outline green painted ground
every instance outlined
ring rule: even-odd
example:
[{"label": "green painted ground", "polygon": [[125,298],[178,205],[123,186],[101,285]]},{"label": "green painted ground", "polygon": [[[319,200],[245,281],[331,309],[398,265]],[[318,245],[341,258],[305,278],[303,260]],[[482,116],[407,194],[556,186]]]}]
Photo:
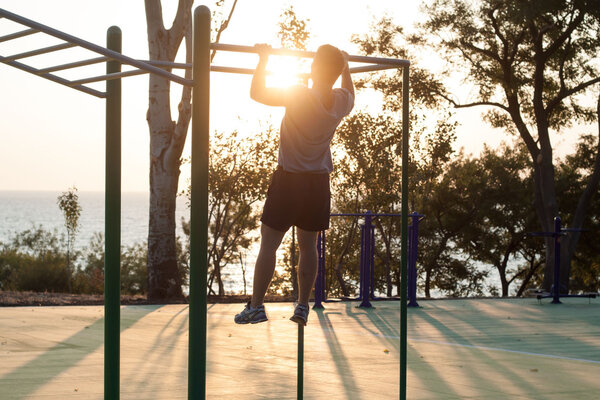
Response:
[{"label": "green painted ground", "polygon": [[[541,305],[534,299],[420,301],[422,308],[409,310],[408,399],[596,399],[600,390],[600,300],[565,299],[563,305],[551,305],[547,299]],[[103,390],[103,308],[96,306],[0,308],[0,399],[101,399]],[[312,312],[305,333],[305,399],[397,399],[399,375],[399,302],[377,302],[372,310],[357,309],[355,303],[328,303],[324,311]],[[233,323],[233,315],[241,309],[241,304],[210,305],[207,390],[211,399],[296,399],[296,325],[288,320],[293,308],[289,303],[267,304],[270,322],[242,327]],[[122,308],[121,399],[187,399],[187,335],[188,311],[185,305],[131,306]]]}]

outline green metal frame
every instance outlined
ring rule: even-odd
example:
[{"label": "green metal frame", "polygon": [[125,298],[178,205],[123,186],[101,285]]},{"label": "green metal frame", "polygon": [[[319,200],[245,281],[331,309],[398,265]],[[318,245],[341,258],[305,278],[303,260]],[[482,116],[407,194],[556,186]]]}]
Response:
[{"label": "green metal frame", "polygon": [[[120,390],[120,286],[121,198],[121,79],[106,81],[106,154],[105,203],[105,287],[104,291],[105,301],[105,333],[104,394],[105,399],[118,399]],[[107,48],[117,52],[121,52],[122,38],[121,30],[114,25],[107,30]],[[121,71],[121,63],[115,60],[107,61],[107,74]]]},{"label": "green metal frame", "polygon": [[[136,60],[121,54],[121,31],[116,25],[107,30],[107,49],[9,12],[0,8],[0,15],[31,28],[23,31],[0,37],[0,42],[42,32],[65,41],[63,44],[6,57],[0,56],[0,62],[106,100],[105,264],[105,330],[104,399],[118,400],[120,395],[120,261],[121,165],[121,78],[146,73],[154,73],[183,85],[192,86],[192,143],[190,279],[188,393],[189,400],[206,398],[207,280],[209,129],[210,89],[210,71],[241,73],[254,73],[250,69],[210,66],[210,50],[246,52],[254,52],[253,47],[210,43],[211,13],[207,6],[199,6],[194,10],[193,65]],[[400,400],[406,400],[407,344],[407,294],[408,212],[409,106],[409,61],[360,56],[350,56],[350,61],[371,63],[373,65],[351,68],[352,73],[403,67],[402,109],[401,288],[400,354]],[[62,49],[78,46],[97,53],[102,57],[38,69],[15,60]],[[107,65],[106,75],[73,81],[51,74],[53,72],[105,61]],[[298,400],[303,396],[304,328],[298,327]],[[193,81],[189,81],[160,68],[192,68]],[[273,48],[273,54],[312,58],[315,53]],[[100,92],[83,84],[106,80],[106,93]],[[123,63],[139,69],[121,72]]]}]

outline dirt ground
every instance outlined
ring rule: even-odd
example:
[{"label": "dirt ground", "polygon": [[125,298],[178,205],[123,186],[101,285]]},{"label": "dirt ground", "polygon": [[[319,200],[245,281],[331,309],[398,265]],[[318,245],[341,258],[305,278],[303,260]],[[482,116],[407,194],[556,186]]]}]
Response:
[{"label": "dirt ground", "polygon": [[[60,293],[16,292],[0,290],[0,307],[5,306],[56,306],[65,305],[100,305],[104,304],[104,299],[103,295],[74,294]],[[220,296],[208,295],[208,303],[243,303],[249,301],[250,296],[244,295],[236,295]],[[158,304],[147,300],[146,296],[140,295],[121,295],[121,305],[135,305]],[[289,296],[267,296],[265,301],[272,302],[291,302],[295,300]],[[169,301],[168,304],[184,304],[188,302],[187,296],[185,300],[177,301]]]}]

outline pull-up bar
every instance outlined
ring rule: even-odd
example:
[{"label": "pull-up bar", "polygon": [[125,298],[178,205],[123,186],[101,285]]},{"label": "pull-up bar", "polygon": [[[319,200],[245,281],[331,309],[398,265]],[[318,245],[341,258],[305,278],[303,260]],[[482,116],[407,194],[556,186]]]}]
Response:
[{"label": "pull-up bar", "polygon": [[[410,62],[407,60],[403,60],[366,56],[349,55],[349,61],[354,62],[388,65],[390,67],[388,68],[395,67],[409,66]],[[215,43],[211,43],[210,48],[211,50],[235,52],[250,53],[257,53],[257,50],[252,46],[235,45],[231,44]],[[295,50],[279,48],[270,48],[267,53],[278,56],[291,56],[305,58],[313,58],[316,53],[311,51]]]},{"label": "pull-up bar", "polygon": [[[251,69],[217,66],[211,66],[210,53],[215,50],[249,53],[257,53],[254,47],[210,42],[211,28],[211,12],[205,5],[194,9],[193,36],[193,64],[137,60],[121,54],[121,30],[117,27],[110,27],[107,34],[107,48],[102,47],[20,16],[0,8],[0,16],[29,27],[29,29],[0,37],[0,43],[40,32],[61,39],[67,43],[5,57],[0,56],[0,62],[58,83],[107,100],[106,104],[105,277],[105,399],[119,400],[120,333],[120,284],[119,279],[120,257],[121,129],[121,77],[150,73],[192,88],[192,127],[190,225],[189,367],[188,372],[188,399],[204,399],[206,394],[207,278],[209,129],[210,71],[250,74],[255,72]],[[400,399],[406,399],[406,359],[408,231],[408,196],[409,78],[410,61],[351,55],[349,61],[369,64],[351,68],[351,72],[363,72],[387,69],[402,68],[402,130],[401,271],[400,361]],[[38,69],[15,60],[51,52],[74,46],[78,46],[101,55],[99,57]],[[106,61],[106,75],[72,81],[50,73],[58,71],[94,64]],[[314,58],[315,52],[281,49],[270,49],[272,55]],[[179,68],[192,69],[193,80],[188,80],[163,69]],[[83,84],[106,80],[106,92],[100,92]],[[138,68],[130,71],[120,71],[122,63]],[[298,383],[302,383],[302,371],[298,370]],[[304,330],[299,328],[299,340]],[[302,386],[297,391],[302,396]],[[299,352],[299,367],[302,360]]]}]

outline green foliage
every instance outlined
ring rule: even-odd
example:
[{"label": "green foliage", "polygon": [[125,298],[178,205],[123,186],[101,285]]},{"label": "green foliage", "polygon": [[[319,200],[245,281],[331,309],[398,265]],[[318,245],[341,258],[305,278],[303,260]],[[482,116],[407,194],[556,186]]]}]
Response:
[{"label": "green foliage", "polygon": [[73,251],[74,243],[79,226],[78,225],[82,209],[79,203],[79,199],[77,193],[77,188],[74,186],[66,192],[63,192],[57,199],[57,203],[64,216],[64,220],[67,231],[67,276],[68,290],[71,291],[71,255]]},{"label": "green foliage", "polygon": [[62,250],[64,243],[64,237],[58,235],[56,231],[52,232],[44,230],[40,225],[15,234],[8,244],[3,244],[0,250],[0,289],[5,290],[64,292],[68,291],[68,271],[66,267],[66,255]]},{"label": "green foliage", "polygon": [[[210,274],[209,279],[209,290],[213,291],[213,283],[217,285],[219,295],[225,294],[220,270],[229,264],[238,262],[239,254],[250,247],[257,238],[252,234],[258,227],[260,212],[259,203],[264,199],[276,159],[277,141],[272,128],[267,128],[265,132],[255,135],[251,140],[240,137],[237,131],[227,134],[216,132],[211,141],[211,155],[209,169],[209,232],[208,257]],[[187,235],[190,229],[184,229]]]},{"label": "green foliage", "polygon": [[[104,239],[102,234],[96,233],[83,251],[70,254],[73,261],[78,261],[77,267],[73,271],[66,269],[67,254],[63,251],[65,239],[56,232],[48,231],[39,226],[28,229],[18,233],[6,244],[0,244],[0,290],[72,293],[99,294],[104,293]],[[145,294],[147,290],[147,247],[144,242],[122,248],[121,261],[121,293],[126,294]],[[185,265],[185,257],[181,257],[180,262]],[[70,279],[72,287],[67,286]]]},{"label": "green foliage", "polygon": [[[65,222],[65,226],[67,230],[70,243],[73,242],[79,227],[79,219],[82,210],[80,205],[76,187],[72,187],[67,192],[63,192],[57,199],[57,203],[64,216]],[[70,246],[69,250],[71,250]]]},{"label": "green foliage", "polygon": [[[568,226],[573,220],[574,216],[572,212],[586,187],[587,180],[593,170],[596,161],[599,142],[598,137],[583,134],[578,143],[575,153],[567,156],[559,164],[557,170],[557,189],[561,194],[559,206],[564,223]],[[587,217],[583,225],[584,233],[572,233],[568,235],[579,235],[579,242],[572,263],[572,272],[571,289],[577,292],[591,292],[598,291],[600,287],[600,245],[597,238],[600,234],[600,197],[596,191],[591,200]]]},{"label": "green foliage", "polygon": [[277,35],[283,48],[302,50],[306,50],[307,43],[310,37],[310,33],[307,26],[310,19],[299,19],[293,7],[291,5],[280,16],[281,20],[278,24],[279,28]]}]

